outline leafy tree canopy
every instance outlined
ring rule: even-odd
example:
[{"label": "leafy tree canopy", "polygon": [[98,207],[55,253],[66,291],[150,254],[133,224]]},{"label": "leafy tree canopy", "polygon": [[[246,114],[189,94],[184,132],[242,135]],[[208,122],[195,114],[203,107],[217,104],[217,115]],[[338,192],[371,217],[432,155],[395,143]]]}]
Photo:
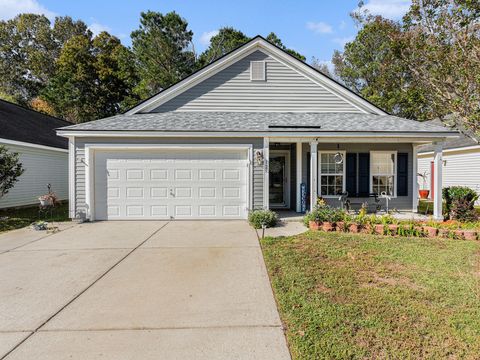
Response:
[{"label": "leafy tree canopy", "polygon": [[56,61],[64,44],[74,35],[88,33],[87,27],[82,21],[74,21],[69,17],[57,17],[52,28],[49,20],[44,15],[28,14],[20,14],[13,19],[6,21],[0,21],[0,90],[12,98],[17,102],[26,105],[32,98],[36,97],[56,71]]},{"label": "leafy tree canopy", "polygon": [[72,122],[81,122],[114,115],[138,99],[132,92],[137,80],[132,53],[120,43],[119,39],[104,32],[92,39],[91,34],[73,36],[64,46],[57,61],[57,71],[42,92],[40,97],[53,107],[54,113]]},{"label": "leafy tree canopy", "polygon": [[187,21],[175,12],[164,14],[151,11],[141,13],[139,28],[131,33],[133,52],[136,58],[137,64],[137,70],[141,79],[135,91],[142,98],[146,98],[184,78],[193,72],[195,65],[195,57],[192,48],[192,42],[193,32],[189,30]]},{"label": "leafy tree canopy", "polygon": [[[220,29],[217,35],[213,36],[210,40],[210,45],[199,57],[197,64],[198,67],[202,67],[214,61],[220,57],[240,46],[247,42],[251,39],[242,32],[231,27],[225,27]],[[307,59],[304,56],[293,50],[286,47],[281,40],[275,33],[271,32],[266,38],[266,40],[284,50],[288,53],[296,57],[303,62]]]},{"label": "leafy tree canopy", "polygon": [[355,39],[347,45],[342,53],[336,52],[333,58],[336,73],[346,85],[388,111],[406,117],[421,120],[438,118],[445,119],[455,119],[454,124],[464,132],[472,136],[480,137],[480,2],[467,0],[413,0],[411,7],[401,22],[394,22],[378,16],[373,16],[363,9],[363,2],[360,2],[360,11],[352,15],[361,28]]}]

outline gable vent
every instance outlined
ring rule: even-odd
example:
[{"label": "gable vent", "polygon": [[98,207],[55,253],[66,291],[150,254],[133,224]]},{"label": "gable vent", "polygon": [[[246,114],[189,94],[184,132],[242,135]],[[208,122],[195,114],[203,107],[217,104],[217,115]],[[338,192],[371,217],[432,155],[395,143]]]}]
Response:
[{"label": "gable vent", "polygon": [[251,81],[265,81],[266,79],[265,73],[266,68],[266,64],[265,61],[251,61],[250,64],[250,75]]}]

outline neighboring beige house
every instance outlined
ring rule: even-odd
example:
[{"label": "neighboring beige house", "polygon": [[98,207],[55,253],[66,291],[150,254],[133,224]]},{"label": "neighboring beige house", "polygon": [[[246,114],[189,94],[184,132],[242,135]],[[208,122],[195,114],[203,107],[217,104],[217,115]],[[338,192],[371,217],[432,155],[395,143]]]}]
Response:
[{"label": "neighboring beige house", "polygon": [[51,184],[52,189],[62,201],[68,199],[68,141],[56,135],[54,129],[71,124],[65,121],[27,109],[6,101],[0,100],[0,145],[6,146],[10,151],[19,153],[19,158],[25,170],[13,188],[4,196],[0,200],[0,208],[5,208],[37,204],[39,196],[47,192],[47,184]]},{"label": "neighboring beige house", "polygon": [[[474,140],[466,136],[462,136],[461,138],[449,140],[443,144],[443,158],[442,177],[443,187],[454,186],[466,186],[473,189],[480,194],[480,144]],[[422,189],[430,190],[430,199],[434,194],[435,190],[433,185],[434,177],[432,177],[433,159],[434,148],[430,145],[419,147],[418,154],[418,170],[419,174],[426,174],[426,181],[424,185],[423,179],[419,176],[418,180],[419,188]],[[476,204],[480,204],[479,200]]]}]

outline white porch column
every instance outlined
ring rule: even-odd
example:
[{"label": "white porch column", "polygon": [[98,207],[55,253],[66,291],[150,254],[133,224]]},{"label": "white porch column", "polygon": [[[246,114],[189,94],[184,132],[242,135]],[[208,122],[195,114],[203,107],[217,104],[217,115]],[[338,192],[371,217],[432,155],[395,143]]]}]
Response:
[{"label": "white porch column", "polygon": [[263,195],[263,208],[265,209],[269,209],[269,138],[265,137],[264,139],[263,146],[263,154],[264,170]]},{"label": "white porch column", "polygon": [[413,144],[412,159],[413,164],[412,177],[412,212],[417,212],[418,208],[418,145]]},{"label": "white porch column", "polygon": [[302,143],[297,141],[296,146],[296,210],[297,212],[301,212],[301,191],[300,187],[302,182]]},{"label": "white porch column", "polygon": [[443,165],[442,154],[442,143],[435,143],[434,156],[434,197],[433,216],[435,220],[443,220],[442,209],[442,169]]},{"label": "white porch column", "polygon": [[316,204],[317,198],[318,187],[317,183],[318,175],[318,143],[319,142],[315,141],[310,143],[311,152],[310,161],[310,182],[311,186],[310,193],[310,210],[312,210]]}]

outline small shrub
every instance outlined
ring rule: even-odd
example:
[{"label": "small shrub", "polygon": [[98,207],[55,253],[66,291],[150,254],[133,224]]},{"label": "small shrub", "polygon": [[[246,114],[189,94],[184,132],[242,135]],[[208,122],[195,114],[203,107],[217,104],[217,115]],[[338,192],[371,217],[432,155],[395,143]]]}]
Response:
[{"label": "small shrub", "polygon": [[274,211],[270,210],[254,210],[249,213],[248,220],[251,226],[252,226],[256,229],[261,229],[264,224],[268,228],[272,227],[276,225],[278,221],[278,215]]},{"label": "small shrub", "polygon": [[341,209],[334,208],[328,205],[322,205],[318,206],[310,212],[305,215],[303,220],[307,227],[310,221],[315,221],[320,223],[323,222],[329,222],[333,223],[343,221],[345,220],[346,212]]},{"label": "small shrub", "polygon": [[476,221],[478,217],[477,213],[472,204],[472,202],[466,199],[460,199],[453,201],[450,207],[450,218],[464,222],[471,222]]},{"label": "small shrub", "polygon": [[474,205],[475,201],[478,200],[479,196],[474,190],[467,187],[457,186],[450,187],[442,188],[442,194],[445,201],[445,209],[448,216],[451,219],[463,221],[473,221],[477,219],[478,215]]}]

